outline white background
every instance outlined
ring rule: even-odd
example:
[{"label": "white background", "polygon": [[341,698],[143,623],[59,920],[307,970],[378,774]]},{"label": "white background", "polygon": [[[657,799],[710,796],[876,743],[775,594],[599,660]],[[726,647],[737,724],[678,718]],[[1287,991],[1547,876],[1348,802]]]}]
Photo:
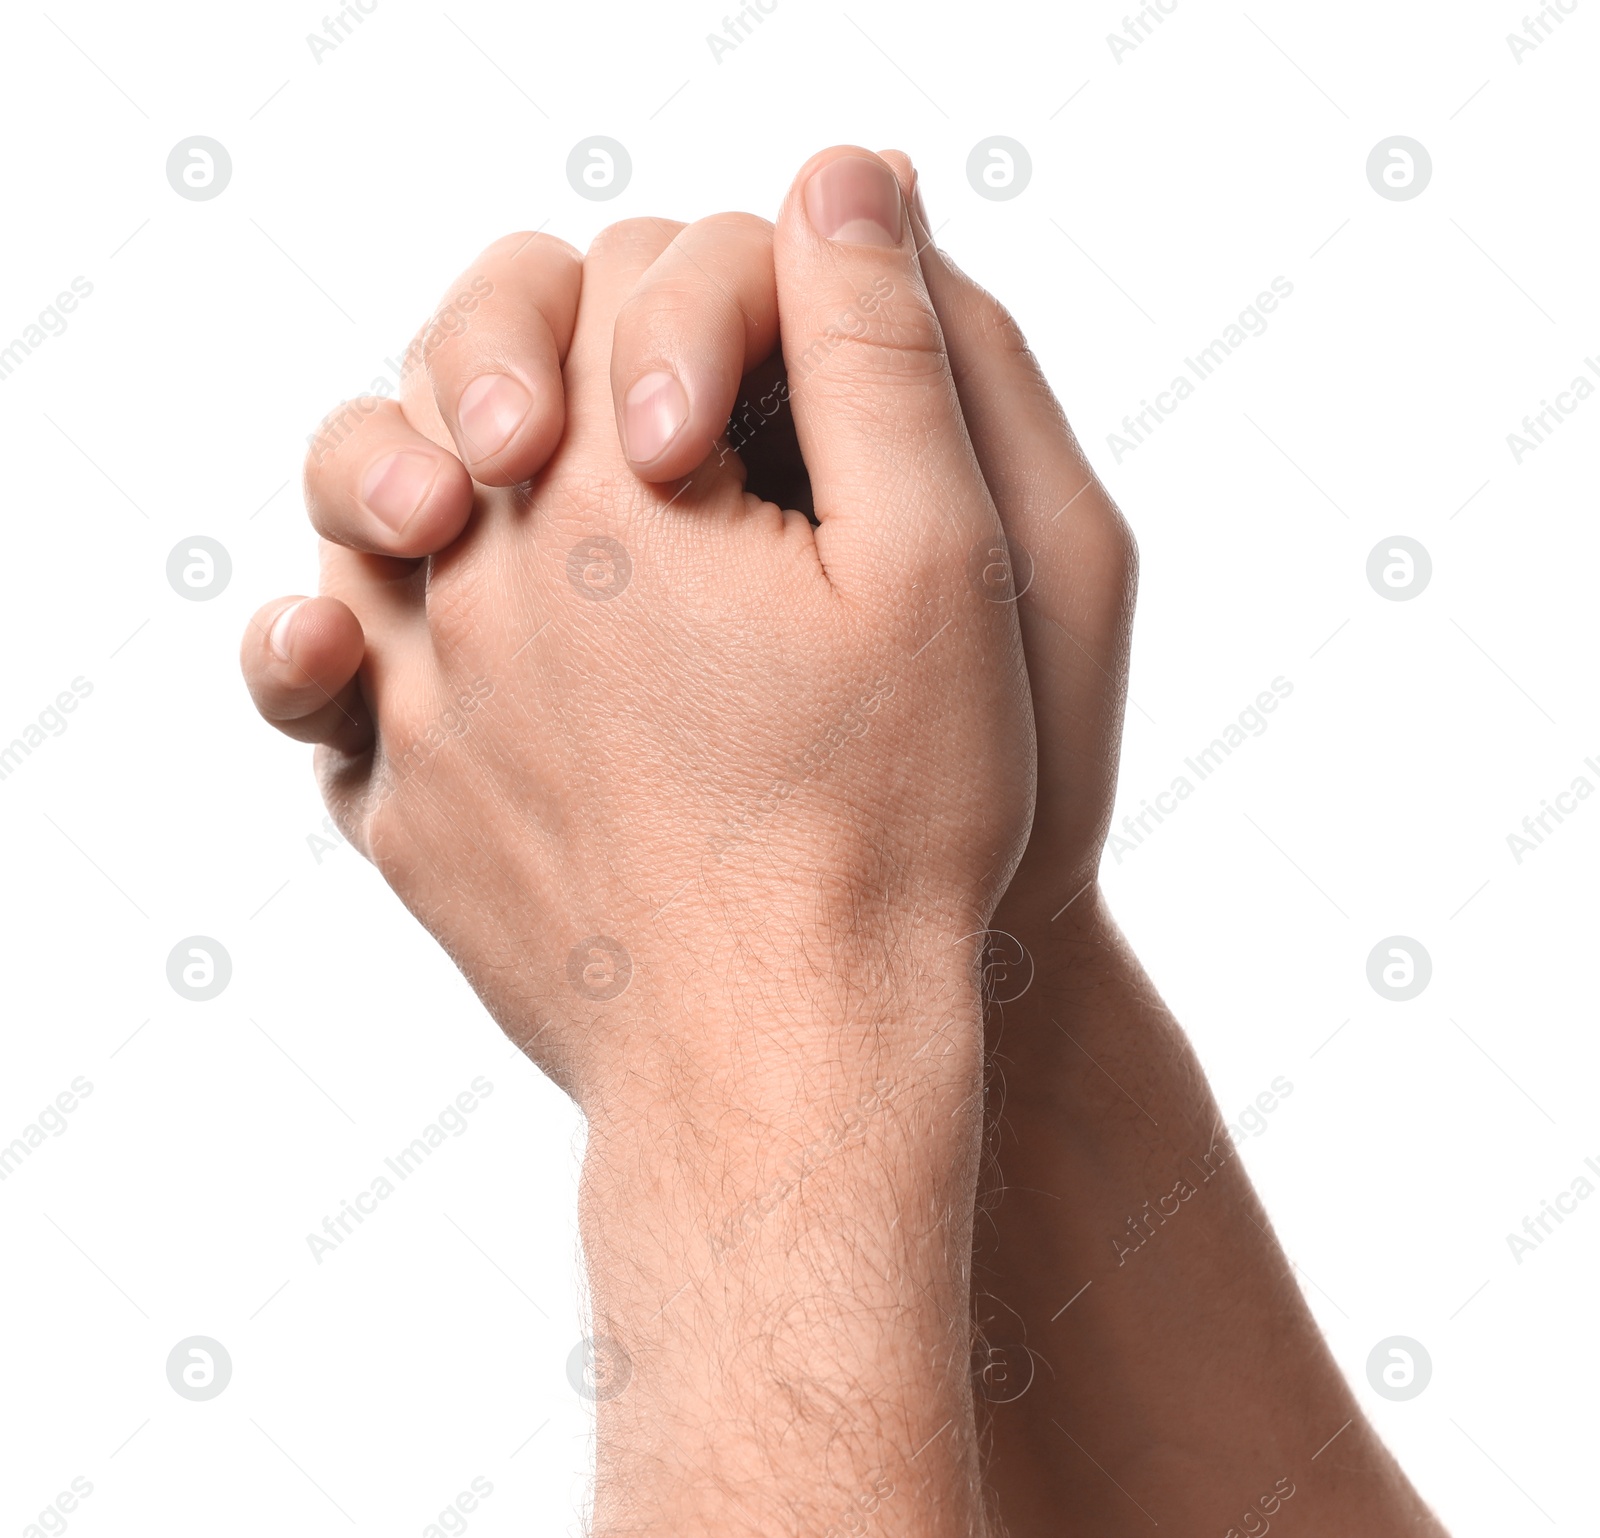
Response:
[{"label": "white background", "polygon": [[[1505,1237],[1600,1155],[1593,1000],[1595,800],[1517,865],[1505,837],[1600,754],[1592,685],[1596,402],[1517,465],[1505,437],[1597,355],[1594,88],[1600,0],[1588,0],[1519,63],[1506,43],[1524,0],[1226,8],[1186,1],[1120,62],[1106,45],[1124,2],[973,8],[781,0],[757,33],[715,62],[718,4],[379,4],[355,33],[317,63],[320,7],[56,3],[7,18],[0,347],[81,275],[94,293],[0,385],[8,542],[0,742],[82,676],[94,692],[0,787],[5,951],[0,1142],[82,1074],[94,1091],[0,1189],[0,1532],[18,1533],[76,1475],[95,1486],[69,1527],[87,1534],[417,1533],[477,1475],[495,1487],[469,1523],[480,1534],[574,1531],[589,1462],[588,1410],[565,1376],[582,1325],[573,1211],[578,1118],[508,1046],[437,948],[350,849],[312,851],[323,817],[303,750],[257,723],[236,674],[237,636],[260,601],[315,585],[297,481],[306,434],[335,399],[368,390],[458,270],[499,234],[541,225],[581,245],[615,217],[775,209],[796,167],[827,142],[903,147],[917,160],[940,243],[1013,306],[1142,542],[1143,581],[1120,811],[1134,811],[1280,674],[1294,689],[1270,723],[1106,879],[1116,911],[1200,1050],[1230,1118],[1280,1074],[1295,1087],[1244,1150],[1317,1314],[1368,1410],[1458,1535],[1593,1530],[1596,1199],[1517,1264]],[[480,1073],[495,1089],[444,1149],[319,1267],[305,1238]],[[1147,443],[1117,464],[1106,437],[1278,275],[1294,295]],[[584,201],[565,180],[567,151],[593,133],[629,147],[634,178],[613,203]],[[190,1334],[223,1341],[235,1366],[221,1398],[192,1404],[167,1386],[166,1354]],[[212,1003],[181,1000],[165,980],[167,952],[196,933],[228,948],[234,979]],[[215,201],[184,201],[165,179],[168,150],[197,133],[228,147],[233,180]],[[992,133],[1028,146],[1034,177],[1021,197],[987,202],[966,181],[967,152]],[[1424,1343],[1434,1374],[1422,1396],[1391,1404],[1367,1387],[1367,1352],[1393,1334]],[[1379,998],[1364,971],[1373,945],[1399,933],[1427,947],[1433,981],[1409,1004]],[[1419,598],[1386,602],[1366,581],[1367,552],[1396,533],[1422,541],[1434,575]],[[186,602],[166,582],[168,551],[199,533],[231,552],[232,582],[212,602]],[[1368,151],[1395,133],[1428,147],[1433,180],[1416,200],[1386,201],[1367,182]]]}]

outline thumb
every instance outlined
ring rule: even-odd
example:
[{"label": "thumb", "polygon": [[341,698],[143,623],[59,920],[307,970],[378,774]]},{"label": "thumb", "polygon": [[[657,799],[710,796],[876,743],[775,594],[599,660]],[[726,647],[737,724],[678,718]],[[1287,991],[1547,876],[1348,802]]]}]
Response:
[{"label": "thumb", "polygon": [[918,261],[913,224],[893,169],[878,155],[848,145],[824,151],[802,168],[777,220],[774,254],[781,333],[796,429],[811,482],[823,565],[836,584],[901,587],[928,579],[935,570],[959,571],[977,543],[995,538],[999,522],[967,434],[941,331]]}]

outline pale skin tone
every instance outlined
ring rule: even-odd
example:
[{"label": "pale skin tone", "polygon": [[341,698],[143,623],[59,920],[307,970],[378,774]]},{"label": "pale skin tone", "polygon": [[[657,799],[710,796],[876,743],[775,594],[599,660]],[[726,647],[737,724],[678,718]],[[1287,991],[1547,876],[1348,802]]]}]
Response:
[{"label": "pale skin tone", "polygon": [[[1361,1417],[1316,1331],[1240,1166],[1215,1142],[1220,1120],[1187,1044],[1116,933],[1094,883],[1114,790],[1135,576],[1134,546],[1007,315],[933,248],[908,161],[845,146],[804,166],[774,226],[746,215],[613,226],[584,257],[547,236],[508,236],[463,275],[412,348],[401,403],[364,402],[330,418],[307,462],[307,506],[323,540],[322,595],[264,606],[242,643],[246,681],[266,718],[317,749],[318,773],[333,813],[455,959],[510,1036],[576,1098],[591,1124],[580,1209],[600,1372],[625,1385],[599,1402],[594,1529],[600,1534],[1116,1535],[1149,1529],[1257,1533],[1281,1475],[1298,1532],[1441,1533]],[[1120,1264],[1111,1237],[1208,1152],[1218,1172],[1140,1252]],[[991,926],[1023,942],[1037,970],[1027,993],[984,1017],[982,978]],[[1010,1403],[980,1345],[974,1393],[974,1336],[1035,1353],[1031,1387]],[[1006,537],[1028,587],[1019,602],[1007,574]]]}]

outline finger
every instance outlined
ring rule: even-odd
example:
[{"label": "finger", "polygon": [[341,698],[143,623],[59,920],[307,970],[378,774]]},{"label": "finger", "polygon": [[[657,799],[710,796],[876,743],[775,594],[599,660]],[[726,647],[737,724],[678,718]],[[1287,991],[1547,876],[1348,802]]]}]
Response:
[{"label": "finger", "polygon": [[[912,215],[927,286],[940,319],[964,415],[1007,537],[1018,587],[1025,590],[1019,609],[1034,696],[1042,781],[1070,762],[1079,781],[1114,780],[1121,731],[1121,681],[1125,676],[1138,567],[1137,546],[1130,528],[1092,469],[1020,329],[1006,309],[935,247],[921,189],[908,159],[890,151],[903,187],[911,190]],[[1103,697],[1111,707],[1095,714],[1086,729],[1084,711],[1061,709],[1061,701]]]},{"label": "finger", "polygon": [[436,552],[453,541],[466,523],[472,507],[472,479],[454,454],[428,439],[409,424],[396,401],[369,399],[347,404],[326,421],[316,437],[305,462],[305,496],[311,523],[324,538],[355,549],[388,556],[419,557]]},{"label": "finger", "polygon": [[934,245],[918,179],[908,160],[894,152],[885,153],[903,166],[901,183],[910,185],[912,216],[927,287],[941,322],[952,372],[977,456],[1003,518],[1015,519],[1020,535],[1037,537],[1058,528],[1063,517],[1073,526],[1116,528],[1122,517],[1085,458],[1064,413],[1015,320],[995,298],[967,276]]},{"label": "finger", "polygon": [[[567,411],[572,425],[567,438],[587,465],[627,467],[617,432],[611,382],[611,361],[618,311],[649,268],[685,226],[679,222],[647,217],[624,220],[605,229],[596,237],[585,256],[577,320],[565,370]],[[673,409],[670,400],[660,409]]]},{"label": "finger", "polygon": [[262,717],[295,740],[330,746],[350,755],[364,752],[373,742],[373,724],[356,677],[366,648],[362,628],[353,611],[336,599],[320,598],[282,598],[266,605],[252,617],[241,642],[241,665],[249,691]]},{"label": "finger", "polygon": [[[454,286],[408,350],[407,369],[422,368],[437,411],[465,467],[480,484],[503,486],[529,479],[541,470],[561,439],[565,410],[561,371],[573,333],[582,276],[580,253],[552,236],[525,233],[505,237],[488,248]],[[410,414],[413,398],[409,388],[402,397]]]},{"label": "finger", "polygon": [[630,467],[646,480],[664,481],[689,474],[716,448],[725,431],[746,371],[772,356],[778,340],[777,300],[773,262],[773,225],[753,215],[728,212],[703,219],[683,229],[643,274],[617,314],[610,372],[619,436]]},{"label": "finger", "polygon": [[984,474],[1009,537],[1021,543],[1035,574],[1029,595],[1091,616],[1090,628],[1108,641],[1119,626],[1137,559],[1133,537],[1119,510],[1089,465],[1065,415],[1015,320],[995,298],[963,273],[934,246],[920,187],[908,162],[897,156],[912,184],[912,214],[928,288],[940,318],[962,408]]},{"label": "finger", "polygon": [[842,146],[817,155],[803,168],[780,213],[775,240],[775,261],[784,350],[797,430],[814,493],[819,553],[830,574],[904,587],[964,559],[977,540],[992,536],[999,525],[968,438],[938,321],[922,277],[901,190],[892,169],[875,154]]}]

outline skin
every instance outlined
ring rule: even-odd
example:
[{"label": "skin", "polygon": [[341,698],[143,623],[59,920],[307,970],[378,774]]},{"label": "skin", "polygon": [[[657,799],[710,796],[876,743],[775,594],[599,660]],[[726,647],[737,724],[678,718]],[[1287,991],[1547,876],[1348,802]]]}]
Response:
[{"label": "skin", "polygon": [[[932,245],[927,216],[916,202],[919,245],[970,431],[1009,538],[1030,552],[1033,578],[1019,605],[1040,744],[1038,808],[1028,848],[993,922],[1009,938],[994,953],[1007,974],[989,1018],[989,1153],[973,1287],[980,1364],[998,1362],[998,1381],[978,1380],[991,1418],[989,1478],[1011,1538],[1079,1533],[1115,1538],[1162,1527],[1234,1537],[1264,1533],[1279,1509],[1308,1538],[1362,1532],[1442,1538],[1444,1533],[1364,1417],[1326,1346],[1228,1136],[1196,1055],[1116,926],[1095,881],[1114,799],[1137,565],[1132,539],[1009,315]],[[1154,1205],[1138,1249],[1126,1225]],[[1018,995],[1019,953],[1030,959],[1032,981]],[[1171,1197],[1180,1179],[1193,1196]]]},{"label": "skin", "polygon": [[[972,1214],[981,1132],[982,1017],[976,965],[988,919],[1020,856],[1034,807],[1034,732],[1017,620],[968,581],[969,552],[1000,537],[997,515],[968,440],[898,186],[883,165],[836,153],[803,168],[767,248],[768,350],[781,312],[785,348],[820,359],[793,400],[819,523],[747,494],[736,457],[674,487],[635,476],[618,443],[610,370],[618,310],[682,229],[653,219],[616,225],[591,247],[575,285],[556,242],[503,241],[450,294],[440,313],[472,317],[420,358],[398,408],[363,411],[338,441],[314,446],[306,481],[314,522],[325,537],[320,598],[265,608],[245,639],[245,672],[265,714],[319,740],[318,770],[333,816],[454,958],[505,1029],[579,1101],[590,1123],[579,1210],[606,1388],[598,1404],[596,1532],[817,1532],[872,1511],[883,1533],[968,1535],[983,1520],[966,1325]],[[484,369],[517,368],[539,422],[515,422],[516,442],[543,442],[562,411],[558,445],[531,482],[463,488],[449,451],[469,438],[460,403]],[[557,271],[532,356],[513,363],[504,344],[528,293],[517,262]],[[882,279],[887,296],[848,349],[831,340],[832,322]],[[834,241],[807,208],[817,178],[855,211]],[[396,522],[371,505],[398,457],[416,492]]]},{"label": "skin", "polygon": [[[746,215],[614,226],[584,258],[547,236],[507,236],[465,274],[412,346],[400,404],[359,403],[332,416],[307,461],[307,504],[323,542],[323,597],[267,604],[244,637],[243,669],[264,716],[318,750],[318,773],[335,816],[455,958],[511,1036],[576,1097],[591,1122],[581,1207],[596,1324],[596,1374],[625,1386],[599,1402],[596,1531],[1116,1534],[1161,1525],[1251,1533],[1283,1474],[1303,1532],[1440,1532],[1355,1409],[1237,1163],[1221,1157],[1201,1200],[1132,1263],[1108,1241],[1188,1156],[1213,1152],[1220,1121],[1191,1051],[1118,935],[1094,884],[1115,786],[1136,568],[1134,544],[1006,312],[934,248],[906,157],[841,147],[804,166],[775,227]],[[979,975],[1017,974],[1019,943],[1032,983],[985,1019]],[[817,523],[744,490],[745,462],[815,514]],[[1095,1063],[1129,1087],[1160,1124],[1132,1113]],[[594,545],[599,534],[627,549],[629,575]],[[1346,1420],[1336,1451],[1308,1456]]]}]

